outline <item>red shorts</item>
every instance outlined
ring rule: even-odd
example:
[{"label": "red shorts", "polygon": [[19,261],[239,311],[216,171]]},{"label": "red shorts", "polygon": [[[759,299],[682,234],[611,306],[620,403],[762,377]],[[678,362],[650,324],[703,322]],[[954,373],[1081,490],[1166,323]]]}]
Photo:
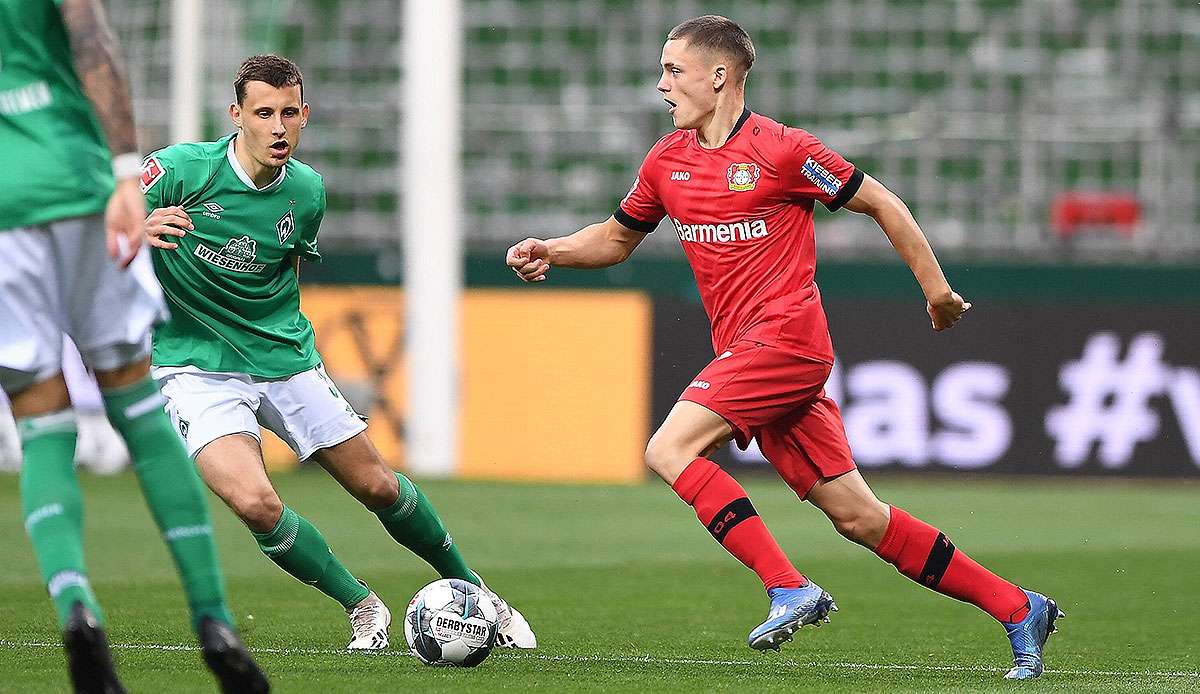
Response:
[{"label": "red shorts", "polygon": [[823,387],[832,369],[830,364],[751,341],[740,341],[708,364],[685,389],[679,399],[694,402],[722,416],[731,425],[737,445],[744,450],[752,438],[757,440],[762,453],[802,500],[818,480],[846,473],[855,468],[838,405],[825,394]]}]

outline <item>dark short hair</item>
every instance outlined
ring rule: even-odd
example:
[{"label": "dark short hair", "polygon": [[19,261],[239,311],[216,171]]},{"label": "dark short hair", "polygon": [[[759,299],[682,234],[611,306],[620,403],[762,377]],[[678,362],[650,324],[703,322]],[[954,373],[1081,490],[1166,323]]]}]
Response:
[{"label": "dark short hair", "polygon": [[273,54],[263,54],[249,57],[241,65],[238,70],[234,85],[236,101],[239,105],[245,100],[247,82],[260,81],[277,88],[295,85],[300,86],[301,96],[303,101],[303,78],[298,66],[290,60]]},{"label": "dark short hair", "polygon": [[668,40],[686,39],[689,47],[700,48],[733,59],[744,77],[753,66],[756,56],[755,49],[747,32],[730,19],[717,15],[706,15],[683,21],[668,33]]}]

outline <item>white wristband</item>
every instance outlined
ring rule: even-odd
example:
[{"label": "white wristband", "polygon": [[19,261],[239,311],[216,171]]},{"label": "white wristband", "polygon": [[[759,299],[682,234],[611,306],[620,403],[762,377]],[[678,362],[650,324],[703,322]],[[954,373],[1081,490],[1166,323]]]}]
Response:
[{"label": "white wristband", "polygon": [[114,178],[118,180],[129,178],[140,177],[142,169],[142,156],[135,152],[117,155],[112,160],[112,167]]}]

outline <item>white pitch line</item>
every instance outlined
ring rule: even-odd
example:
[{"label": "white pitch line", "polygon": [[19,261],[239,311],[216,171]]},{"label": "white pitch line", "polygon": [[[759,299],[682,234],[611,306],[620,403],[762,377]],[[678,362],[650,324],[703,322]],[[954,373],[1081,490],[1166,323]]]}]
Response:
[{"label": "white pitch line", "polygon": [[[768,665],[782,667],[813,669],[826,668],[853,670],[905,671],[940,671],[1005,672],[1007,668],[970,666],[837,662],[803,662],[784,660],[772,660],[767,656],[760,660],[736,660],[669,658],[649,656],[579,656],[508,652],[497,652],[492,656],[503,659],[585,663],[589,662],[643,664],[683,665],[750,666]],[[276,648],[261,647],[250,649],[255,653],[279,655],[317,655],[355,657],[411,657],[409,652],[399,649],[365,653],[336,649]],[[1046,669],[1046,674],[1106,677],[1200,678],[1200,672],[1166,671],[1120,671],[1065,669]],[[189,651],[197,650],[197,646],[181,644],[111,644],[110,648],[117,650]],[[25,642],[0,639],[0,646],[15,648],[42,648],[59,649],[62,643],[38,642]]]}]

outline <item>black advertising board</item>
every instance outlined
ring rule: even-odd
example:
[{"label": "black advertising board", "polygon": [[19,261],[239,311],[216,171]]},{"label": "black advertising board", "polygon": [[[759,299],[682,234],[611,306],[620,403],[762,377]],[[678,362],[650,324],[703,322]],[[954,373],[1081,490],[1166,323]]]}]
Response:
[{"label": "black advertising board", "polygon": [[[917,295],[917,301],[830,300],[825,303],[838,361],[826,389],[840,405],[855,458],[861,468],[1021,473],[1151,476],[1200,476],[1200,306],[1143,304],[1049,304],[985,303],[976,306],[956,328],[934,334]],[[713,356],[706,318],[700,304],[660,298],[655,304],[652,426],[659,424],[684,387]],[[753,447],[747,453],[728,447],[715,455],[723,465],[761,467],[767,463]]]}]

